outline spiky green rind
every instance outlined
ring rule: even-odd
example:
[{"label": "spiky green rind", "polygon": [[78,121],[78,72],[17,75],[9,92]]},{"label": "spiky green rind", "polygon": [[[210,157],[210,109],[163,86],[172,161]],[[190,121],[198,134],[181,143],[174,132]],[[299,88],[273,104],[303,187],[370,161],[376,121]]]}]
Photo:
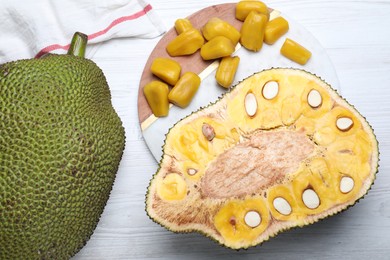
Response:
[{"label": "spiky green rind", "polygon": [[41,59],[21,60],[0,65],[0,259],[67,259],[74,255],[88,240],[96,226],[109,196],[124,148],[125,137],[122,122],[111,105],[111,95],[104,74],[92,61],[70,55],[49,55]]}]

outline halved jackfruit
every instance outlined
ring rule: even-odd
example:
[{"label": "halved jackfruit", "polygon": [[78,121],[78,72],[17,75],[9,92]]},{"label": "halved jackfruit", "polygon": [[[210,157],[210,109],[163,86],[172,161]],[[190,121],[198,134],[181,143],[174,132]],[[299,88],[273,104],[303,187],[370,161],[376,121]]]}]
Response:
[{"label": "halved jackfruit", "polygon": [[327,84],[315,75],[296,69],[270,69],[256,74],[244,80],[215,103],[190,115],[176,124],[167,134],[159,169],[150,183],[146,203],[147,212],[152,219],[170,230],[177,232],[198,231],[233,249],[246,248],[259,244],[281,231],[297,226],[303,226],[339,212],[354,204],[367,193],[375,178],[378,166],[378,144],[372,129],[365,119]]}]

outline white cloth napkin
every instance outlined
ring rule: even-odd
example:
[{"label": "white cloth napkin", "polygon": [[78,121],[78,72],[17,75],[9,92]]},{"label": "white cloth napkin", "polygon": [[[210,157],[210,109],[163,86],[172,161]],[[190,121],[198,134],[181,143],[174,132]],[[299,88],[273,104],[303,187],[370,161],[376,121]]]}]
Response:
[{"label": "white cloth napkin", "polygon": [[92,46],[113,38],[127,37],[152,38],[162,34],[165,30],[162,22],[153,9],[151,5],[141,0],[68,0],[64,1],[56,0],[20,0],[16,1],[0,0],[0,64],[11,60],[39,57],[48,52],[57,53],[66,53],[74,32],[79,31],[88,35],[88,44]]}]

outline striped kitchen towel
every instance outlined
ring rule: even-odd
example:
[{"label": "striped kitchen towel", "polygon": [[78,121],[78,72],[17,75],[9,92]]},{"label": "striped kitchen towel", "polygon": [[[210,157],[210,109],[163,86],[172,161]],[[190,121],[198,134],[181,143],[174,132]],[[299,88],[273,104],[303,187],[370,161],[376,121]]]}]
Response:
[{"label": "striped kitchen towel", "polygon": [[0,0],[0,64],[9,61],[26,58],[39,57],[49,52],[56,53],[66,53],[74,32],[79,31],[88,35],[88,44],[95,47],[99,43],[115,38],[127,37],[146,38],[152,38],[161,35],[165,30],[162,22],[153,9],[151,5],[142,0],[68,0],[64,1],[42,0],[22,0],[18,1]]}]

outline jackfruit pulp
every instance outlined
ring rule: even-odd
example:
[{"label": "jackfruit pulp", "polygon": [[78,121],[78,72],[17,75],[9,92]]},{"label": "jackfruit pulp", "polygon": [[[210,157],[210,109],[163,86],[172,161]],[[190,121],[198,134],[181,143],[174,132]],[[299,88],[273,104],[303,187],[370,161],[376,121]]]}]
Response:
[{"label": "jackfruit pulp", "polygon": [[327,84],[318,77],[303,70],[278,68],[262,71],[244,80],[215,103],[194,113],[180,121],[170,129],[166,137],[159,169],[151,181],[146,198],[146,210],[151,219],[170,230],[177,232],[198,231],[226,246],[234,249],[247,248],[259,244],[282,231],[297,226],[305,226],[344,210],[366,194],[374,180],[378,165],[378,145],[372,129],[365,119]]},{"label": "jackfruit pulp", "polygon": [[103,73],[97,65],[90,60],[72,55],[51,55],[39,59],[21,60],[0,65],[0,259],[68,259],[82,248],[91,235],[97,224],[110,193],[123,151],[125,138],[122,123],[112,106],[110,91]]}]

